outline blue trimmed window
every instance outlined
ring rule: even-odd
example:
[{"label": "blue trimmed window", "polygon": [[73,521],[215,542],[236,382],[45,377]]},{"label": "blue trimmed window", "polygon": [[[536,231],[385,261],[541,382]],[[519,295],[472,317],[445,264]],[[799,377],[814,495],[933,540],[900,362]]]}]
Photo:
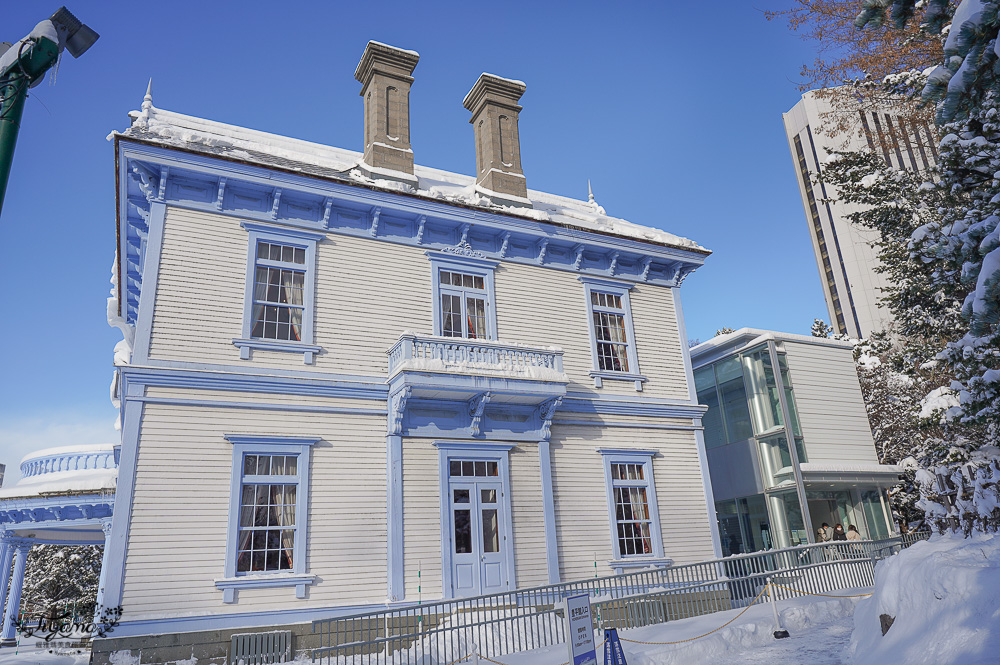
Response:
[{"label": "blue trimmed window", "polygon": [[216,586],[224,591],[224,602],[236,602],[236,590],[243,588],[295,586],[297,598],[305,598],[305,587],[314,581],[314,577],[306,573],[306,553],[310,455],[311,447],[319,438],[261,436],[253,435],[225,435],[233,446],[230,510],[224,579],[216,579]]},{"label": "blue trimmed window", "polygon": [[641,391],[646,378],[640,374],[639,370],[629,296],[631,284],[585,277],[579,277],[584,286],[587,301],[593,364],[591,374],[595,388],[602,388],[604,379],[633,381],[637,391]]},{"label": "blue trimmed window", "polygon": [[427,252],[433,270],[434,306],[434,334],[439,336],[494,340],[498,337],[494,298],[494,270],[498,262],[435,252]]},{"label": "blue trimmed window", "polygon": [[641,559],[643,563],[657,563],[663,561],[663,547],[653,473],[652,458],[656,451],[607,449],[597,449],[603,458],[613,551],[615,560]]},{"label": "blue trimmed window", "polygon": [[297,229],[244,222],[241,224],[249,233],[246,294],[241,338],[232,341],[239,348],[241,359],[250,359],[253,349],[302,353],[305,364],[312,364],[315,355],[322,349],[313,343],[314,294],[316,251],[316,242],[323,238],[323,234]]}]

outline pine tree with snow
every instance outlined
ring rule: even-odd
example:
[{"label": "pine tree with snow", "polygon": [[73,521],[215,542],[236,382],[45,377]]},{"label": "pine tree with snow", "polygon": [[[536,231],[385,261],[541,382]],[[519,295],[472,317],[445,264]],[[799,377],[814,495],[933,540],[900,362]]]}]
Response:
[{"label": "pine tree with snow", "polygon": [[42,616],[55,617],[69,615],[88,622],[94,614],[102,560],[103,547],[90,545],[77,546],[49,545],[42,544],[32,547],[28,555],[21,604],[21,610],[31,616]]},{"label": "pine tree with snow", "polygon": [[822,319],[816,318],[811,327],[811,333],[813,337],[825,338],[829,338],[835,329]]}]

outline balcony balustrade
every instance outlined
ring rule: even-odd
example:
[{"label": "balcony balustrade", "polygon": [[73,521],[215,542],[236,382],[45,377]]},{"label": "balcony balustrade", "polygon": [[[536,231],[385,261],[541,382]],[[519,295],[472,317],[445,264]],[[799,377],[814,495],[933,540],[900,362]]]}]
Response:
[{"label": "balcony balustrade", "polygon": [[486,340],[420,335],[408,332],[401,335],[399,340],[388,352],[390,378],[403,371],[489,376],[564,383],[569,382],[563,370],[563,350],[553,347],[536,347]]},{"label": "balcony balustrade", "polygon": [[117,465],[115,458],[114,445],[98,446],[67,447],[64,449],[44,450],[37,456],[33,456],[22,461],[20,467],[22,478],[28,478],[39,475],[67,471],[97,469],[114,469]]}]

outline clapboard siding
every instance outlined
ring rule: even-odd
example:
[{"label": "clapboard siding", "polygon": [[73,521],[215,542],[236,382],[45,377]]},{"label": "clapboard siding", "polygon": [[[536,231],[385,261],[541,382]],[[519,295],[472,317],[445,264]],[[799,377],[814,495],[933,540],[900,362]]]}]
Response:
[{"label": "clapboard siding", "polygon": [[877,463],[872,435],[856,372],[851,349],[785,341],[784,344],[795,401],[799,415],[808,462],[857,463]]},{"label": "clapboard siding", "polygon": [[562,580],[573,580],[594,576],[596,557],[598,574],[612,574],[608,562],[613,556],[602,456],[594,450],[599,447],[654,449],[660,452],[653,458],[653,470],[665,556],[672,558],[679,564],[699,561],[713,556],[706,504],[694,434],[687,431],[600,428],[583,425],[555,425],[552,429],[552,465],[558,546],[560,554]]},{"label": "clapboard siding", "polygon": [[[427,598],[437,599],[442,597],[442,554],[439,479],[439,452],[430,439],[404,438],[402,467],[403,489],[404,573],[405,592],[408,599]],[[421,588],[418,596],[418,584]]]},{"label": "clapboard siding", "polygon": [[521,444],[509,452],[511,509],[515,563],[515,580],[519,588],[538,586],[548,584],[546,560],[544,517],[537,444]]},{"label": "clapboard siding", "polygon": [[386,409],[386,402],[377,400],[342,398],[334,398],[322,396],[281,394],[277,393],[264,393],[151,386],[146,388],[146,397],[167,400],[199,400],[237,403],[298,406],[337,409],[359,409],[382,410]]},{"label": "clapboard siding", "polygon": [[[370,603],[384,601],[386,576],[385,419],[379,416],[345,416],[245,409],[150,404],[144,407],[126,563],[123,603],[133,618],[199,613],[247,612],[268,609],[304,607],[291,588],[240,591],[237,606],[225,605],[213,581],[224,575],[230,494],[232,447],[222,436],[229,433],[277,433],[324,438],[313,447],[309,478],[310,488],[307,558],[307,570],[320,578],[310,589],[310,606]],[[239,394],[221,394],[228,401],[235,401]],[[170,393],[173,389],[156,389],[151,392]]]},{"label": "clapboard siding", "polygon": [[[498,332],[500,338],[538,346],[560,346],[564,352],[564,368],[571,381],[568,390],[572,392],[597,392],[605,394],[636,394],[633,382],[606,380],[602,389],[595,390],[589,373],[593,367],[587,303],[583,286],[576,275],[567,272],[520,264],[504,263],[495,270]],[[640,372],[649,378],[642,395],[686,399],[688,395],[671,289],[646,285],[633,288],[630,294]]]},{"label": "clapboard siding", "polygon": [[[331,234],[318,244],[315,277],[315,343],[324,348],[311,367],[303,367],[302,355],[254,350],[251,361],[241,361],[232,340],[242,336],[248,237],[236,218],[212,213],[167,207],[149,353],[155,359],[264,368],[274,368],[381,377],[387,370],[386,352],[406,329],[428,334],[433,331],[431,266],[423,249],[374,240]],[[589,373],[593,368],[585,291],[575,273],[503,261],[496,270],[496,305],[499,339],[527,344],[562,347],[571,391],[635,395],[633,382],[608,380],[596,391]],[[630,294],[640,372],[649,378],[641,395],[684,399],[688,397],[672,289],[643,284],[635,286]]]}]

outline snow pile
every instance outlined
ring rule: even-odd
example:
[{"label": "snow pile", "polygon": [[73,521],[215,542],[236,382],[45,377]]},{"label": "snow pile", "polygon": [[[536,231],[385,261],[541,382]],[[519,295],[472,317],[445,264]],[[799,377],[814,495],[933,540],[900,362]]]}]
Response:
[{"label": "snow pile", "polygon": [[[1000,535],[977,535],[967,539],[953,534],[918,543],[877,565],[875,576],[875,595],[859,602],[855,616],[855,628],[850,647],[854,665],[885,665],[889,663],[906,663],[910,665],[995,665],[1000,654]],[[886,634],[882,635],[880,617],[884,614],[895,619]]]},{"label": "snow pile", "polygon": [[[751,655],[775,645],[773,616],[770,608],[764,603],[753,606],[731,625],[703,638],[678,644],[641,644],[637,642],[668,642],[686,640],[709,632],[735,617],[741,610],[732,610],[635,629],[619,631],[624,651],[630,665],[687,665],[743,662],[738,655],[749,650]],[[852,616],[857,598],[819,599],[814,597],[778,601],[782,626],[795,637],[805,635],[808,644],[811,632],[834,621]],[[512,665],[557,665],[565,662],[567,653],[565,643],[529,652],[523,652],[500,657],[495,660]],[[817,662],[804,656],[796,661],[781,660],[777,662]],[[603,648],[598,648],[598,663],[604,665]],[[843,595],[864,593],[864,590],[843,590]],[[837,644],[823,644],[826,651],[836,650]],[[603,633],[599,630],[595,635],[597,644],[603,641]],[[758,662],[771,662],[765,658]]]},{"label": "snow pile", "polygon": [[[505,206],[476,184],[475,177],[415,165],[416,187],[398,181],[399,173],[371,167],[358,168],[364,155],[357,152],[248,129],[155,108],[148,91],[140,110],[131,112],[132,126],[118,136],[137,137],[187,149],[195,145],[211,149],[212,153],[224,157],[267,165],[279,166],[283,169],[358,182],[367,185],[489,210],[539,221],[703,252],[708,251],[693,241],[662,230],[636,224],[607,215],[603,207],[585,201],[529,190],[525,207]],[[383,173],[391,178],[377,178]]]}]

